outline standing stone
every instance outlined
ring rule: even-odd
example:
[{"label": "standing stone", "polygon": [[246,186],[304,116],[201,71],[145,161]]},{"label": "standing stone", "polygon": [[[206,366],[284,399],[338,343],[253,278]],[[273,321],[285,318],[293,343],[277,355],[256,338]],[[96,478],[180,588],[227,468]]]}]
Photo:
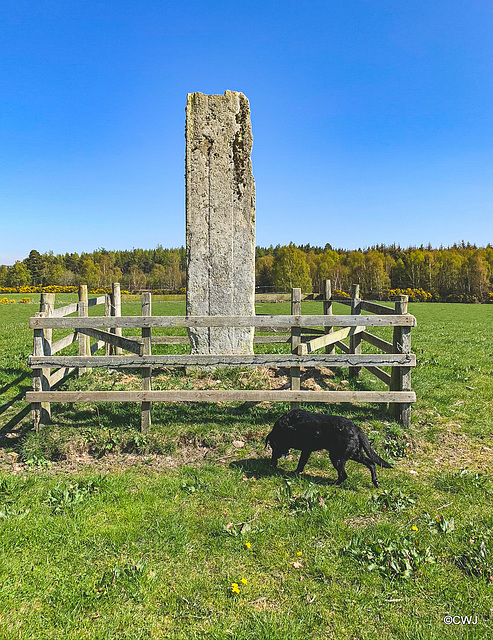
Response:
[{"label": "standing stone", "polygon": [[[255,187],[251,162],[252,139],[249,103],[242,93],[227,90],[224,95],[206,95],[198,93],[188,94],[186,114],[186,209],[187,275],[187,315],[220,316],[243,316],[254,315],[255,270]],[[188,330],[193,354],[218,354],[253,353],[253,328],[206,328]]]}]

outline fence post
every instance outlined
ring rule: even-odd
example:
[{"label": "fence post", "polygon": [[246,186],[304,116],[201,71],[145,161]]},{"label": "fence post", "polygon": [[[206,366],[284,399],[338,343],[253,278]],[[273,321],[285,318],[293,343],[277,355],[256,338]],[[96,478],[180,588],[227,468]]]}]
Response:
[{"label": "fence post", "polygon": [[[360,287],[359,284],[353,284],[350,291],[351,299],[351,315],[361,315]],[[350,354],[361,354],[361,334],[356,334],[351,336],[350,337]],[[361,372],[361,367],[357,366],[349,367],[349,377],[358,377]]]},{"label": "fence post", "polygon": [[[55,301],[55,293],[40,293],[40,312],[44,313],[48,317],[52,317],[53,313]],[[52,329],[45,329],[44,335],[45,341],[49,342],[50,350],[49,355],[51,355]]]},{"label": "fence post", "polygon": [[[112,316],[117,317],[121,317],[121,294],[120,283],[113,283],[112,288]],[[117,336],[122,336],[122,327],[115,327],[113,332]],[[122,351],[121,347],[114,346],[113,351],[115,355],[122,355]]]},{"label": "fence post", "polygon": [[[105,317],[110,317],[111,315],[111,295],[109,294],[105,294],[105,312],[104,310]],[[105,342],[105,354],[106,356],[111,355],[111,346],[109,343]],[[111,329],[105,329],[110,332],[111,332]]]},{"label": "fence post", "polygon": [[[33,354],[35,356],[51,355],[52,333],[52,329],[34,329]],[[37,433],[41,426],[49,422],[51,417],[51,406],[49,402],[43,402],[41,403],[33,403],[32,408],[34,427]],[[51,387],[50,384],[50,376],[51,372],[50,368],[42,368],[40,369],[33,369],[33,391],[49,391]],[[49,293],[41,293],[40,300],[40,312],[36,313],[36,317],[51,317],[53,313],[55,298],[55,294]]]},{"label": "fence post", "polygon": [[[48,420],[49,416],[46,415],[46,407],[45,403],[32,403],[31,407],[35,432],[39,432],[40,426]],[[33,346],[33,356],[40,356],[44,355],[44,329],[34,329]],[[43,369],[39,368],[33,368],[32,373],[32,387],[34,392],[39,392],[44,390],[44,382]],[[40,312],[36,312],[34,317],[42,317],[45,315]]]},{"label": "fence post", "polygon": [[[78,316],[81,317],[88,317],[88,288],[86,284],[80,284],[79,289]],[[79,332],[78,340],[79,344],[79,356],[91,356],[90,341],[90,337]],[[80,367],[78,369],[78,376],[80,377],[86,373],[88,368]]]},{"label": "fence post", "polygon": [[[44,313],[46,317],[52,317],[55,303],[55,293],[41,293],[40,300],[40,311]],[[52,329],[51,328],[44,330],[44,355],[51,355],[52,335]],[[43,378],[45,381],[45,390],[51,390],[51,383],[50,379],[51,373],[50,367],[43,369]],[[45,403],[47,418],[51,419],[51,412],[50,403]]]},{"label": "fence post", "polygon": [[[390,391],[411,391],[411,368],[393,366],[391,373],[391,380]],[[411,353],[411,327],[394,327],[393,334],[393,353]],[[401,422],[406,427],[410,427],[411,413],[411,403],[392,403],[390,407],[395,418]],[[395,312],[400,315],[408,313],[408,296],[398,296],[395,300]]]},{"label": "fence post", "polygon": [[[333,315],[332,304],[331,280],[323,280],[322,286],[323,306],[323,315]],[[335,354],[335,344],[325,346],[325,354]],[[325,333],[328,334],[333,333],[334,329],[333,327],[324,327]]]},{"label": "fence post", "polygon": [[[144,433],[148,432],[151,424],[151,402],[142,402],[141,409],[141,432]],[[150,355],[152,354],[151,328],[142,327],[143,349],[143,356]],[[152,299],[151,292],[142,292],[142,316],[152,316]],[[142,391],[151,390],[152,372],[152,367],[147,367],[142,369]]]},{"label": "fence post", "polygon": [[[301,315],[301,288],[292,288],[291,295],[291,315]],[[301,371],[300,367],[290,367],[290,375],[291,391],[299,391],[301,388]],[[300,327],[291,327],[291,350],[293,354],[298,354],[301,343],[301,331]],[[301,407],[299,402],[291,402],[291,408],[294,409]]]}]

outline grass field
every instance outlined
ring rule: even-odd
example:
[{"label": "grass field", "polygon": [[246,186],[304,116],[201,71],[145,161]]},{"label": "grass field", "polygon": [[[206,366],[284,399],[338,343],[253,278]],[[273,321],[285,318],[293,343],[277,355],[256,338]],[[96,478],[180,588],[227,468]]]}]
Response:
[{"label": "grass field", "polygon": [[[310,407],[314,410],[346,414],[363,426],[379,454],[395,463],[392,470],[379,470],[380,490],[373,488],[367,468],[349,462],[349,480],[341,487],[331,486],[336,475],[326,455],[313,455],[301,477],[293,476],[297,455],[283,459],[277,472],[270,468],[262,440],[286,405],[155,405],[151,434],[139,434],[140,407],[130,405],[53,405],[53,422],[35,435],[22,396],[30,386],[30,370],[25,366],[33,338],[27,322],[38,305],[0,304],[0,541],[0,638],[109,638],[408,639],[493,638],[493,531],[492,480],[493,352],[490,336],[493,306],[424,304],[409,305],[419,324],[413,331],[413,348],[418,360],[412,383],[418,398],[407,433],[379,405]],[[266,373],[227,372],[190,376],[164,371],[156,373],[155,388],[198,386],[260,388],[270,383]],[[138,388],[139,380],[134,372],[111,374],[96,373],[68,382],[68,388]],[[153,314],[183,314],[183,302],[156,302]],[[344,388],[346,381],[325,371],[315,382],[325,388]],[[354,387],[376,389],[383,386],[365,371]],[[280,303],[259,307],[262,313],[289,313],[289,305]],[[321,313],[320,302],[304,303],[303,313]],[[123,314],[138,314],[138,302],[124,304]],[[444,624],[446,616],[472,616],[457,624]],[[60,306],[71,297],[60,296]]]}]

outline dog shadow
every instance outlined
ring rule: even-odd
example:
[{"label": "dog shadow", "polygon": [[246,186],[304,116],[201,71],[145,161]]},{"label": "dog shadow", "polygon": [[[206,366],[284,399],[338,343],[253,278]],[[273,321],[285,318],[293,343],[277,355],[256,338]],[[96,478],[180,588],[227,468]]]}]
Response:
[{"label": "dog shadow", "polygon": [[334,486],[337,478],[331,478],[304,473],[297,473],[293,470],[286,470],[280,467],[273,467],[270,458],[265,457],[263,458],[249,458],[232,462],[228,465],[232,469],[241,471],[247,478],[256,477],[254,478],[265,477],[278,477],[282,479],[291,479],[300,478],[308,481],[313,484],[324,486]]}]

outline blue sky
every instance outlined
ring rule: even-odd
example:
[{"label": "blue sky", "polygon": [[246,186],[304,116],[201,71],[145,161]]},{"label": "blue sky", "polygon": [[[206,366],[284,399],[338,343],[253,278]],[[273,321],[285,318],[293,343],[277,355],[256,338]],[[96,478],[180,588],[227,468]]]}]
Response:
[{"label": "blue sky", "polygon": [[470,0],[227,0],[136,1],[120,0],[0,0],[0,264],[26,258],[30,250],[64,252],[182,245],[185,241],[184,182],[184,132],[187,92],[222,93],[227,89],[242,91],[250,100],[254,140],[253,165],[257,189],[257,245],[305,243],[355,248],[384,243],[447,245],[462,239],[482,245],[493,242],[493,2]]}]

